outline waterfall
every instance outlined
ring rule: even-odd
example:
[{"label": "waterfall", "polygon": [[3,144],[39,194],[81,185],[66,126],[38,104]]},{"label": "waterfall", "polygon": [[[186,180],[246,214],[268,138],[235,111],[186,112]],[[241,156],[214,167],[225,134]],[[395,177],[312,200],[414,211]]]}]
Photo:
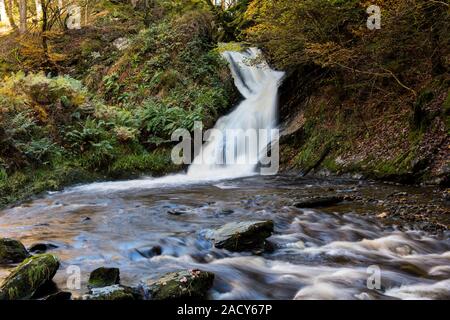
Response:
[{"label": "waterfall", "polygon": [[[219,119],[214,129],[223,134],[217,136],[213,136],[205,143],[200,154],[196,156],[188,171],[188,176],[194,178],[230,178],[254,174],[257,165],[268,144],[273,140],[269,133],[276,128],[277,102],[277,94],[280,81],[285,73],[272,70],[262,58],[261,51],[253,47],[243,52],[224,52],[223,56],[228,61],[235,84],[244,99],[231,113]],[[257,141],[246,140],[250,135],[250,133],[254,133]],[[261,131],[268,133],[266,139],[262,139],[259,135]]]},{"label": "waterfall", "polygon": [[[276,128],[277,102],[277,95],[279,84],[285,73],[272,70],[262,58],[260,50],[252,48],[242,52],[226,52],[222,54],[229,63],[231,72],[236,86],[244,99],[231,113],[219,119],[214,129],[223,135],[212,135],[202,147],[200,154],[195,157],[186,174],[171,175],[155,179],[151,178],[123,181],[94,183],[69,189],[68,192],[119,191],[130,189],[138,189],[162,187],[180,184],[190,184],[205,181],[211,181],[255,175],[258,163],[266,153],[267,144],[271,142],[272,135],[261,138],[258,134],[256,143],[249,145],[245,140],[237,139],[236,144],[230,143],[231,137],[226,133],[240,131],[244,133],[248,131],[269,131]],[[226,157],[228,153],[233,153],[234,158]]]}]

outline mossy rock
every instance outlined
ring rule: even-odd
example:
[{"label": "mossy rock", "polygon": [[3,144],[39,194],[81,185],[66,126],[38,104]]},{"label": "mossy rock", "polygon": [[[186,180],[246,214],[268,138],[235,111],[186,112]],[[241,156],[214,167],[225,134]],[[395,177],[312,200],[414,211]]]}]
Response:
[{"label": "mossy rock", "polygon": [[274,224],[272,220],[268,220],[266,221],[255,221],[235,222],[229,223],[216,230],[210,237],[214,242],[214,246],[217,248],[223,248],[228,250],[237,252],[264,248],[265,244],[265,239],[272,235],[274,228]]},{"label": "mossy rock", "polygon": [[43,254],[31,257],[22,262],[19,266],[14,269],[11,273],[4,281],[0,288],[0,300],[19,300],[30,299],[38,289],[52,279],[56,273],[60,265],[58,259],[54,255],[48,254]]},{"label": "mossy rock", "polygon": [[119,284],[120,280],[120,270],[117,268],[109,268],[101,267],[91,272],[90,277],[87,285],[91,288],[97,288],[106,287],[114,285]]},{"label": "mossy rock", "polygon": [[131,288],[119,285],[114,285],[100,288],[95,288],[91,289],[90,293],[83,296],[82,299],[85,300],[103,300],[124,301],[137,300],[142,299],[142,296],[136,291]]},{"label": "mossy rock", "polygon": [[20,263],[21,262],[30,256],[26,249],[22,243],[16,240],[7,238],[2,238],[4,239],[0,239],[0,264]]},{"label": "mossy rock", "polygon": [[208,291],[213,285],[215,275],[209,272],[198,270],[190,270],[186,271],[172,272],[165,275],[155,282],[149,282],[149,292],[152,300],[168,300],[187,299],[198,300],[205,299]]}]

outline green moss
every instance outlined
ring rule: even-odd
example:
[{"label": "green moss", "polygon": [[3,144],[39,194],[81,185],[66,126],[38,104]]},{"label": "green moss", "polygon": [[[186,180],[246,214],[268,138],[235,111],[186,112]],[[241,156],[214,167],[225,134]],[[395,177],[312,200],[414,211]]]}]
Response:
[{"label": "green moss", "polygon": [[203,299],[207,296],[207,291],[212,287],[214,279],[214,275],[213,273],[197,270],[193,270],[189,271],[180,271],[166,274],[156,282],[150,284],[151,299],[156,300],[190,299]]},{"label": "green moss", "polygon": [[2,238],[0,241],[0,265],[2,264],[17,263],[21,262],[29,256],[29,254],[25,248],[22,243],[16,240],[6,238]]},{"label": "green moss", "polygon": [[16,268],[12,272],[4,281],[0,289],[0,300],[7,300],[30,299],[38,289],[48,281],[52,279],[59,267],[59,261],[55,256],[48,254],[43,254],[34,256],[25,260]]},{"label": "green moss", "polygon": [[88,283],[89,288],[99,288],[119,284],[120,278],[120,272],[118,268],[107,268],[101,267],[91,272]]},{"label": "green moss", "polygon": [[242,43],[238,42],[226,42],[228,43],[220,42],[222,43],[218,43],[217,48],[215,48],[215,51],[219,53],[222,53],[228,51],[232,51],[239,52],[244,50],[247,48],[247,44]]},{"label": "green moss", "polygon": [[110,174],[114,176],[119,176],[127,174],[154,173],[160,175],[171,172],[172,172],[180,168],[172,163],[169,151],[160,151],[156,152],[150,153],[145,152],[140,154],[134,154],[124,155],[118,158],[112,165],[109,170]]}]

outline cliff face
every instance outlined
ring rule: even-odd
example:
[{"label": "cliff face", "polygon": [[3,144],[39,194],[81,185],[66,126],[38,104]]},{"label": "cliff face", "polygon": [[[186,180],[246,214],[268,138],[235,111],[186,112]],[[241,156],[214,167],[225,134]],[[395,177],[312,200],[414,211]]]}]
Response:
[{"label": "cliff face", "polygon": [[429,79],[421,84],[419,92],[416,97],[407,92],[401,91],[387,100],[380,91],[369,96],[355,96],[337,84],[338,79],[324,79],[323,70],[311,67],[301,71],[289,72],[280,89],[279,98],[280,119],[282,132],[281,155],[281,166],[283,171],[299,171],[305,174],[347,174],[403,183],[422,183],[448,186],[450,167],[449,113],[450,107],[449,83],[448,73]]}]

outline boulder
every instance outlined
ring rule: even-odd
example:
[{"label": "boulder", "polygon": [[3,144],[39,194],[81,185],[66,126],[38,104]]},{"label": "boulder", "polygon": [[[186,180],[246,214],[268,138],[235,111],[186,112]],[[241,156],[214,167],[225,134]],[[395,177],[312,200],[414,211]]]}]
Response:
[{"label": "boulder", "polygon": [[114,300],[116,301],[121,300],[127,300],[125,301],[142,299],[142,296],[138,292],[131,288],[119,285],[115,285],[99,288],[92,288],[89,294],[83,295],[82,300]]},{"label": "boulder", "polygon": [[88,283],[88,287],[93,288],[97,288],[106,287],[114,285],[119,284],[120,280],[120,272],[118,268],[109,268],[101,267],[91,272]]},{"label": "boulder", "polygon": [[295,203],[294,206],[298,208],[313,208],[331,206],[339,203],[343,201],[344,201],[344,197],[338,196],[331,196],[327,197],[314,197],[302,199],[301,201]]},{"label": "boulder", "polygon": [[189,299],[198,300],[206,298],[208,290],[213,286],[214,274],[209,272],[198,270],[191,270],[187,271],[181,271],[168,273],[156,281],[148,282],[151,299],[156,300],[166,300]]},{"label": "boulder", "polygon": [[27,251],[22,243],[16,240],[11,239],[7,238],[2,238],[0,241],[0,265],[3,264],[20,263],[31,255]]},{"label": "boulder", "polygon": [[265,242],[266,238],[270,237],[273,232],[274,224],[272,220],[265,221],[255,221],[235,222],[229,223],[214,231],[210,237],[213,241],[216,248],[223,248],[232,251],[241,252],[239,251],[258,250],[265,247]]},{"label": "boulder", "polygon": [[57,271],[60,265],[58,259],[54,255],[48,254],[44,254],[38,255],[29,258],[24,261],[12,271],[10,275],[6,278],[0,288],[0,300],[19,300],[32,298],[35,292],[53,278]]}]

